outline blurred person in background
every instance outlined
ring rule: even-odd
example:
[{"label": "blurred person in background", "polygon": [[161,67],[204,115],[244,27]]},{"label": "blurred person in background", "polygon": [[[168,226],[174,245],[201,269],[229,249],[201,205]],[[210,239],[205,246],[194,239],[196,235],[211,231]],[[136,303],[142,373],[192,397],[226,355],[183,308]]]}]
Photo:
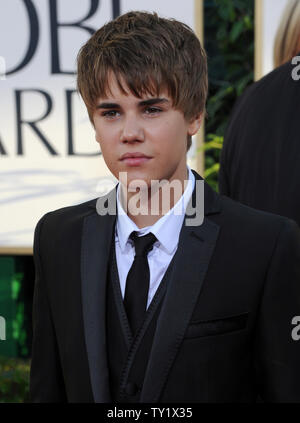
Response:
[{"label": "blurred person in background", "polygon": [[300,0],[290,0],[285,11],[276,36],[274,52],[275,64],[280,66],[248,88],[236,103],[226,131],[221,155],[219,181],[220,193],[249,206],[288,217],[300,224],[300,193],[299,189],[300,171],[300,144],[299,121],[300,99],[300,66],[292,63],[291,58],[300,51]]},{"label": "blurred person in background", "polygon": [[289,61],[300,51],[300,0],[289,0],[283,14],[276,34],[274,46],[274,69]]}]

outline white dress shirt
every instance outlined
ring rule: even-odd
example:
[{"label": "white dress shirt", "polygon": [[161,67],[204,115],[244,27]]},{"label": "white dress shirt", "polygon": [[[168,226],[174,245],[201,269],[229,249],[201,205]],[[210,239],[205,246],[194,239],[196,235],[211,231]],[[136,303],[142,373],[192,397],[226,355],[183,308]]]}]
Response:
[{"label": "white dress shirt", "polygon": [[150,281],[148,295],[147,308],[148,308],[173,257],[177,249],[178,245],[179,236],[184,219],[186,208],[192,194],[195,183],[195,178],[189,166],[187,165],[189,179],[186,187],[182,195],[172,209],[151,226],[148,226],[140,229],[128,216],[125,212],[120,200],[120,182],[117,187],[117,220],[115,228],[115,247],[117,264],[121,290],[121,292],[124,300],[126,279],[133,262],[135,254],[134,242],[129,238],[132,231],[136,231],[138,236],[147,235],[150,231],[156,236],[157,240],[153,245],[153,249],[148,254],[148,261],[150,273]]}]

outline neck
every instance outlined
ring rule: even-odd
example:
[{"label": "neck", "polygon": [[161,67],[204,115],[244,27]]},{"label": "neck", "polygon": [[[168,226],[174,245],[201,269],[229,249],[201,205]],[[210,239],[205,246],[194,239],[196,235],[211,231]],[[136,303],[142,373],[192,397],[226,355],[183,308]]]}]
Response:
[{"label": "neck", "polygon": [[186,165],[184,169],[181,173],[164,184],[159,182],[157,184],[142,190],[137,189],[137,192],[130,192],[127,188],[120,184],[121,203],[128,216],[140,229],[154,224],[164,215],[169,212],[181,198],[188,184],[189,174]]}]

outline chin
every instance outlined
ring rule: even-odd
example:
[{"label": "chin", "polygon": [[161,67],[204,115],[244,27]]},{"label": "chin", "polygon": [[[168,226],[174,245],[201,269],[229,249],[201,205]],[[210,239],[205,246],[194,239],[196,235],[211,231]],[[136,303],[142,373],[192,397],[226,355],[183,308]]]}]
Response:
[{"label": "chin", "polygon": [[119,175],[122,171],[122,173],[125,173],[127,181],[132,181],[137,179],[142,180],[151,179],[151,175],[149,174],[149,170],[148,172],[143,169],[135,167],[133,167],[131,168],[119,169]]}]

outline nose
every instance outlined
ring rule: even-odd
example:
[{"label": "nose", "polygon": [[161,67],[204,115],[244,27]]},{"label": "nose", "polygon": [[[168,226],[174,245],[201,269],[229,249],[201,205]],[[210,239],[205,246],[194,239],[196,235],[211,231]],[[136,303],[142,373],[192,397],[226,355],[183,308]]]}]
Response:
[{"label": "nose", "polygon": [[121,131],[120,141],[123,142],[128,142],[143,141],[144,139],[144,131],[141,123],[138,117],[134,114],[132,115],[128,115],[124,117],[123,124]]}]

